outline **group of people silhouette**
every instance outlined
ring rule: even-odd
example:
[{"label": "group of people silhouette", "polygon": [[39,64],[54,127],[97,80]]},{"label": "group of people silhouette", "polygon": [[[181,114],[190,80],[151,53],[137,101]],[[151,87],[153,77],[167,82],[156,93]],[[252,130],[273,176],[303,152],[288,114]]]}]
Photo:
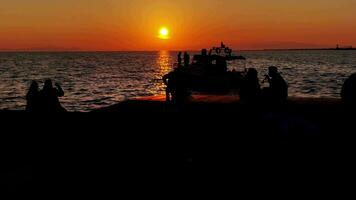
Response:
[{"label": "group of people silhouette", "polygon": [[[190,68],[199,68],[200,65],[203,65],[204,70],[200,72],[202,76],[214,76],[222,81],[226,81],[227,74],[229,73],[227,70],[227,64],[225,58],[221,56],[214,56],[208,55],[206,50],[204,48],[201,55],[194,57],[192,67],[189,67],[190,57],[185,51],[184,56],[184,68],[182,64],[181,52],[178,53],[178,67],[171,72],[163,76],[163,81],[166,86],[166,100],[169,102],[180,102],[186,100],[191,94],[189,86],[193,80],[190,80],[196,76],[189,73]],[[269,103],[284,103],[288,97],[288,85],[287,83],[279,72],[277,67],[272,66],[268,68],[268,73],[265,77],[264,82],[269,82],[269,87],[261,88],[257,70],[253,68],[248,69],[247,72],[242,75],[237,77],[240,81],[238,83],[238,89],[241,100],[247,103],[261,101]],[[216,61],[216,64],[211,64],[212,59]],[[211,79],[203,79],[205,81]],[[217,68],[214,70],[211,68]]]},{"label": "group of people silhouette", "polygon": [[167,74],[162,77],[163,83],[167,86],[166,89],[166,100],[168,101],[172,101],[179,102],[183,101],[188,97],[190,96],[190,93],[188,89],[187,81],[184,70],[188,68],[190,64],[190,55],[186,52],[185,51],[183,56],[184,66],[182,63],[182,52],[179,52],[177,57],[178,65],[174,70]]},{"label": "group of people silhouette", "polygon": [[37,81],[32,81],[31,85],[28,92],[26,96],[27,103],[26,110],[30,112],[66,112],[65,108],[62,107],[58,98],[64,96],[64,92],[60,85],[56,82],[54,88],[53,85],[52,80],[48,79],[45,82],[42,90],[39,90],[39,85]]},{"label": "group of people silhouette", "polygon": [[[282,103],[286,101],[288,97],[288,85],[284,79],[278,71],[278,67],[269,67],[269,71],[268,75],[265,75],[265,80],[262,82],[268,81],[269,87],[261,89],[260,83],[258,78],[258,74],[257,69],[251,68],[247,71],[246,75],[243,80],[239,94],[242,101],[247,102],[255,102],[259,100],[270,103]],[[356,73],[350,76],[344,83],[341,90],[341,98],[343,103],[347,105],[356,106]]]},{"label": "group of people silhouette", "polygon": [[[264,103],[279,104],[286,102],[288,98],[288,85],[276,66],[272,66],[268,68],[268,74],[265,75],[265,78],[262,83],[268,82],[269,87],[261,88],[261,83],[258,77],[258,73],[255,68],[251,68],[246,71],[242,77],[239,88],[239,95],[242,102],[247,103],[255,103],[260,102]],[[166,92],[166,97],[167,101],[183,99],[190,95],[189,89],[184,68],[182,68],[182,63],[181,52],[178,53],[178,67],[163,77],[163,82],[167,85]],[[342,101],[346,104],[351,105],[356,105],[356,72],[348,78],[343,85],[341,92]],[[189,65],[190,58],[186,51],[184,54],[184,65],[186,69]],[[202,51],[202,57],[207,56],[205,51]]]},{"label": "group of people silhouette", "polygon": [[[257,70],[253,68],[248,69],[242,78],[239,89],[239,95],[242,102],[249,103],[255,103],[259,102],[276,104],[280,104],[286,102],[288,98],[288,84],[279,72],[277,67],[272,66],[268,68],[268,74],[265,75],[265,79],[261,83],[268,82],[270,87],[261,88],[261,86]],[[27,103],[26,110],[30,112],[66,112],[66,109],[61,106],[59,99],[59,97],[64,96],[64,91],[57,82],[54,87],[51,79],[47,79],[44,84],[43,89],[39,91],[39,85],[37,81],[33,81],[26,96]],[[163,76],[163,81],[166,86],[166,97],[167,101],[175,101],[177,102],[186,100],[191,94],[189,90],[188,81],[185,73],[184,68],[189,66],[190,58],[189,54],[185,51],[184,56],[184,67],[182,67],[181,51],[178,55],[178,67],[171,72]],[[342,88],[341,97],[344,103],[349,104],[356,105],[356,74],[352,74],[345,82]]]},{"label": "group of people silhouette", "polygon": [[269,87],[263,88],[261,89],[260,81],[259,81],[257,69],[253,68],[248,69],[247,73],[243,78],[241,86],[239,93],[240,97],[243,102],[256,102],[260,100],[264,102],[271,103],[283,103],[287,100],[288,96],[288,84],[279,72],[277,67],[272,66],[268,68],[268,73],[265,78],[262,82],[263,83],[267,81],[269,83]]}]

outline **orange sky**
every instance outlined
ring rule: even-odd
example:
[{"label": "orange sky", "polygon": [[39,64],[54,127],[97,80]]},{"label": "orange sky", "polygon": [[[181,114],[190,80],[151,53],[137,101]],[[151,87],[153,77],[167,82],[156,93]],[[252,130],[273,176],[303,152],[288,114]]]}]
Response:
[{"label": "orange sky", "polygon": [[[0,50],[161,50],[196,49],[218,45],[220,41],[224,41],[235,49],[293,48],[331,47],[339,44],[356,46],[356,14],[355,16],[356,0],[174,0],[63,0],[59,1],[37,0],[7,0],[0,5]],[[169,41],[157,38],[158,30],[162,25],[169,28],[171,33]]]}]

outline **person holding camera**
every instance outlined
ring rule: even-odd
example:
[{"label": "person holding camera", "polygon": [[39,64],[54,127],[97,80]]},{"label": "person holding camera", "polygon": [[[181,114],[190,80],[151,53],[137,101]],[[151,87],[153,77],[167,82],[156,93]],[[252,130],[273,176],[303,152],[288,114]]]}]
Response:
[{"label": "person holding camera", "polygon": [[55,86],[54,88],[52,82],[49,78],[48,80],[46,80],[43,88],[40,92],[41,106],[41,111],[46,112],[65,112],[66,110],[62,107],[58,98],[64,96],[64,92],[60,85],[57,83],[55,83],[56,88]]},{"label": "person holding camera", "polygon": [[278,67],[271,66],[269,69],[268,75],[265,75],[265,81],[268,81],[269,85],[269,87],[268,88],[264,88],[263,93],[263,97],[268,101],[272,103],[281,103],[286,101],[288,97],[288,87],[287,83],[278,71]]}]

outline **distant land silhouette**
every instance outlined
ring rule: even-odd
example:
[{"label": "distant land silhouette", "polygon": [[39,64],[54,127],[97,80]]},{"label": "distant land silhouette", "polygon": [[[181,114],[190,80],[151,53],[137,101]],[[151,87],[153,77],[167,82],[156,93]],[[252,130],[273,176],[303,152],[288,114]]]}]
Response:
[{"label": "distant land silhouette", "polygon": [[350,48],[310,48],[294,49],[264,49],[261,51],[292,51],[301,50],[306,51],[321,50],[356,50],[356,48],[352,48],[354,47]]},{"label": "distant land silhouette", "polygon": [[280,50],[284,51],[293,50],[356,50],[356,48],[354,48],[354,47],[350,45],[351,46],[341,46],[337,44],[336,47],[332,48],[281,48],[273,49],[275,48],[269,49],[263,49],[267,51],[270,50]]},{"label": "distant land silhouette", "polygon": [[[309,43],[289,42],[284,42],[272,41],[268,43],[244,43],[244,42],[233,45],[233,49],[241,51],[278,51],[301,50],[356,50],[355,46],[349,45],[341,45],[335,44],[334,48],[332,46]],[[162,51],[159,49],[151,49],[153,50],[145,49],[134,50],[122,49],[113,50],[111,49],[106,50],[104,49],[84,49],[74,46],[70,47],[58,46],[40,46],[36,47],[12,48],[0,48],[0,52],[125,52],[130,51],[135,52]],[[201,49],[197,47],[192,47],[185,50],[192,51],[200,51]],[[181,51],[181,49],[171,49],[168,51]]]}]

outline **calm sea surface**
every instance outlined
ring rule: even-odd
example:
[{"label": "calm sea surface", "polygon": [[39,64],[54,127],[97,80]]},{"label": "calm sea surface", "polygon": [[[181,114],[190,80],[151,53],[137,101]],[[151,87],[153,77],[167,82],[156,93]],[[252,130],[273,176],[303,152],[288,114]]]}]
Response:
[{"label": "calm sea surface", "polygon": [[[20,110],[25,108],[25,95],[32,80],[37,80],[42,84],[45,79],[50,78],[60,83],[65,91],[65,97],[61,98],[62,105],[69,111],[88,111],[120,102],[128,98],[151,95],[164,94],[164,86],[160,80],[163,75],[171,70],[173,65],[176,61],[176,52],[160,51],[162,52],[116,52],[64,53],[0,53],[0,109]],[[242,70],[246,67],[253,67],[257,68],[262,79],[269,65],[278,66],[289,85],[290,96],[309,97],[338,97],[344,80],[351,74],[356,72],[356,51],[247,51],[237,53],[245,56],[249,60],[230,63],[231,68]]]}]

